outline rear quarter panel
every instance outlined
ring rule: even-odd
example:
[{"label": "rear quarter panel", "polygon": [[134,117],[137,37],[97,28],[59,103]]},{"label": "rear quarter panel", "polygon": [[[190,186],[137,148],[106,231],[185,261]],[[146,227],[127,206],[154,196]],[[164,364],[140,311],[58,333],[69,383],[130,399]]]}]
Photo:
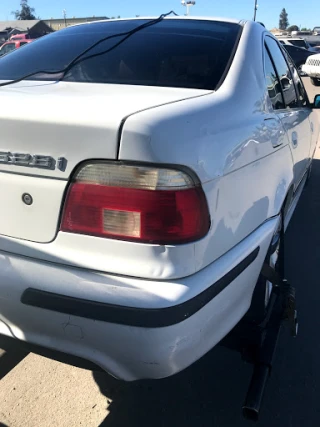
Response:
[{"label": "rear quarter panel", "polygon": [[[293,179],[293,163],[287,137],[280,122],[273,114],[265,83],[262,55],[263,31],[248,22],[244,28],[240,43],[230,70],[223,84],[215,93],[145,111],[129,117],[124,124],[120,146],[119,159],[124,160],[131,160],[156,163],[168,163],[187,166],[196,172],[202,183],[208,202],[212,222],[209,234],[202,240],[194,244],[195,269],[199,270],[218,258],[250,234],[265,221],[279,213]],[[273,128],[267,125],[265,118],[273,120]]]}]

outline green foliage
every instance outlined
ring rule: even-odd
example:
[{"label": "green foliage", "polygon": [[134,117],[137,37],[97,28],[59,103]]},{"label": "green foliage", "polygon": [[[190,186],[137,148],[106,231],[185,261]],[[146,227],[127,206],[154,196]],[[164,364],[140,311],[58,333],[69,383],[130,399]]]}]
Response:
[{"label": "green foliage", "polygon": [[288,13],[287,13],[285,8],[283,8],[280,14],[279,21],[279,29],[284,30],[286,30],[288,27],[289,26]]},{"label": "green foliage", "polygon": [[299,31],[299,27],[296,25],[292,25],[288,27],[287,30],[288,31],[290,32],[295,31]]},{"label": "green foliage", "polygon": [[13,12],[12,13],[18,21],[19,20],[33,20],[37,19],[35,15],[34,16],[35,9],[29,6],[28,1],[29,0],[21,0],[20,3],[20,10],[17,10]]}]

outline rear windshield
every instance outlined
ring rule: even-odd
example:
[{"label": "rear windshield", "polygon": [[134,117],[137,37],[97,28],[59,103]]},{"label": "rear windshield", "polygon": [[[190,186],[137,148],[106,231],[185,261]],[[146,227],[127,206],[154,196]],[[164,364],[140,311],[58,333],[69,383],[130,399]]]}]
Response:
[{"label": "rear windshield", "polygon": [[[170,19],[141,30],[127,38],[121,36],[105,41],[82,57],[80,62],[71,68],[61,80],[76,82],[107,83],[195,88],[212,90],[216,88],[226,69],[242,28],[237,24],[211,21]],[[104,37],[129,31],[148,21],[142,20],[102,22],[71,27],[46,36],[0,59],[0,80],[14,80],[34,72],[55,71],[63,70],[72,60],[91,45]],[[31,78],[33,80],[54,80],[48,75],[40,74]],[[92,58],[87,57],[94,54],[101,54]],[[103,53],[112,47],[111,51]]]}]

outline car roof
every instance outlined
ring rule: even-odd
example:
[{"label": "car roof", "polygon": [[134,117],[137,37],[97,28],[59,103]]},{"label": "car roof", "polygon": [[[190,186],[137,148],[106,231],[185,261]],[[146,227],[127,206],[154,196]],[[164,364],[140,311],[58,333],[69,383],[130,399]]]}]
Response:
[{"label": "car roof", "polygon": [[[213,17],[185,16],[167,16],[162,19],[169,20],[189,20],[210,21],[221,22],[238,24],[240,25],[244,25],[246,21],[237,19],[217,17]],[[86,22],[73,25],[73,26],[92,25],[104,22],[124,21],[143,20],[154,20],[159,18],[159,16],[143,16],[139,17],[129,18],[109,19],[90,22]]]}]

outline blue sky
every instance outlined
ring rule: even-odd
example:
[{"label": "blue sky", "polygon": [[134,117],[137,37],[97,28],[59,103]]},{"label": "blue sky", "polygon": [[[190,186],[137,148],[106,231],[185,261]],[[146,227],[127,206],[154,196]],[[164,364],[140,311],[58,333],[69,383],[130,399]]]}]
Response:
[{"label": "blue sky", "polygon": [[[75,16],[79,17],[92,16],[112,16],[131,17],[137,15],[158,15],[173,9],[179,14],[185,13],[183,8],[180,3],[180,0],[163,0],[159,1],[153,0],[92,0],[88,1],[70,0],[29,0],[29,4],[36,9],[36,15],[44,19],[52,17],[57,18],[62,17],[62,10],[66,8],[67,16],[71,17]],[[289,15],[290,24],[312,27],[320,26],[320,14],[314,12],[319,10],[319,0],[309,0],[304,4],[300,1],[257,0],[259,5],[257,19],[263,22],[270,29],[278,25],[279,14],[283,6],[286,8]],[[233,17],[236,18],[252,19],[254,0],[197,0],[197,4],[192,10],[192,15]],[[11,12],[19,7],[20,0],[0,0],[0,20],[7,20],[13,19]]]}]

